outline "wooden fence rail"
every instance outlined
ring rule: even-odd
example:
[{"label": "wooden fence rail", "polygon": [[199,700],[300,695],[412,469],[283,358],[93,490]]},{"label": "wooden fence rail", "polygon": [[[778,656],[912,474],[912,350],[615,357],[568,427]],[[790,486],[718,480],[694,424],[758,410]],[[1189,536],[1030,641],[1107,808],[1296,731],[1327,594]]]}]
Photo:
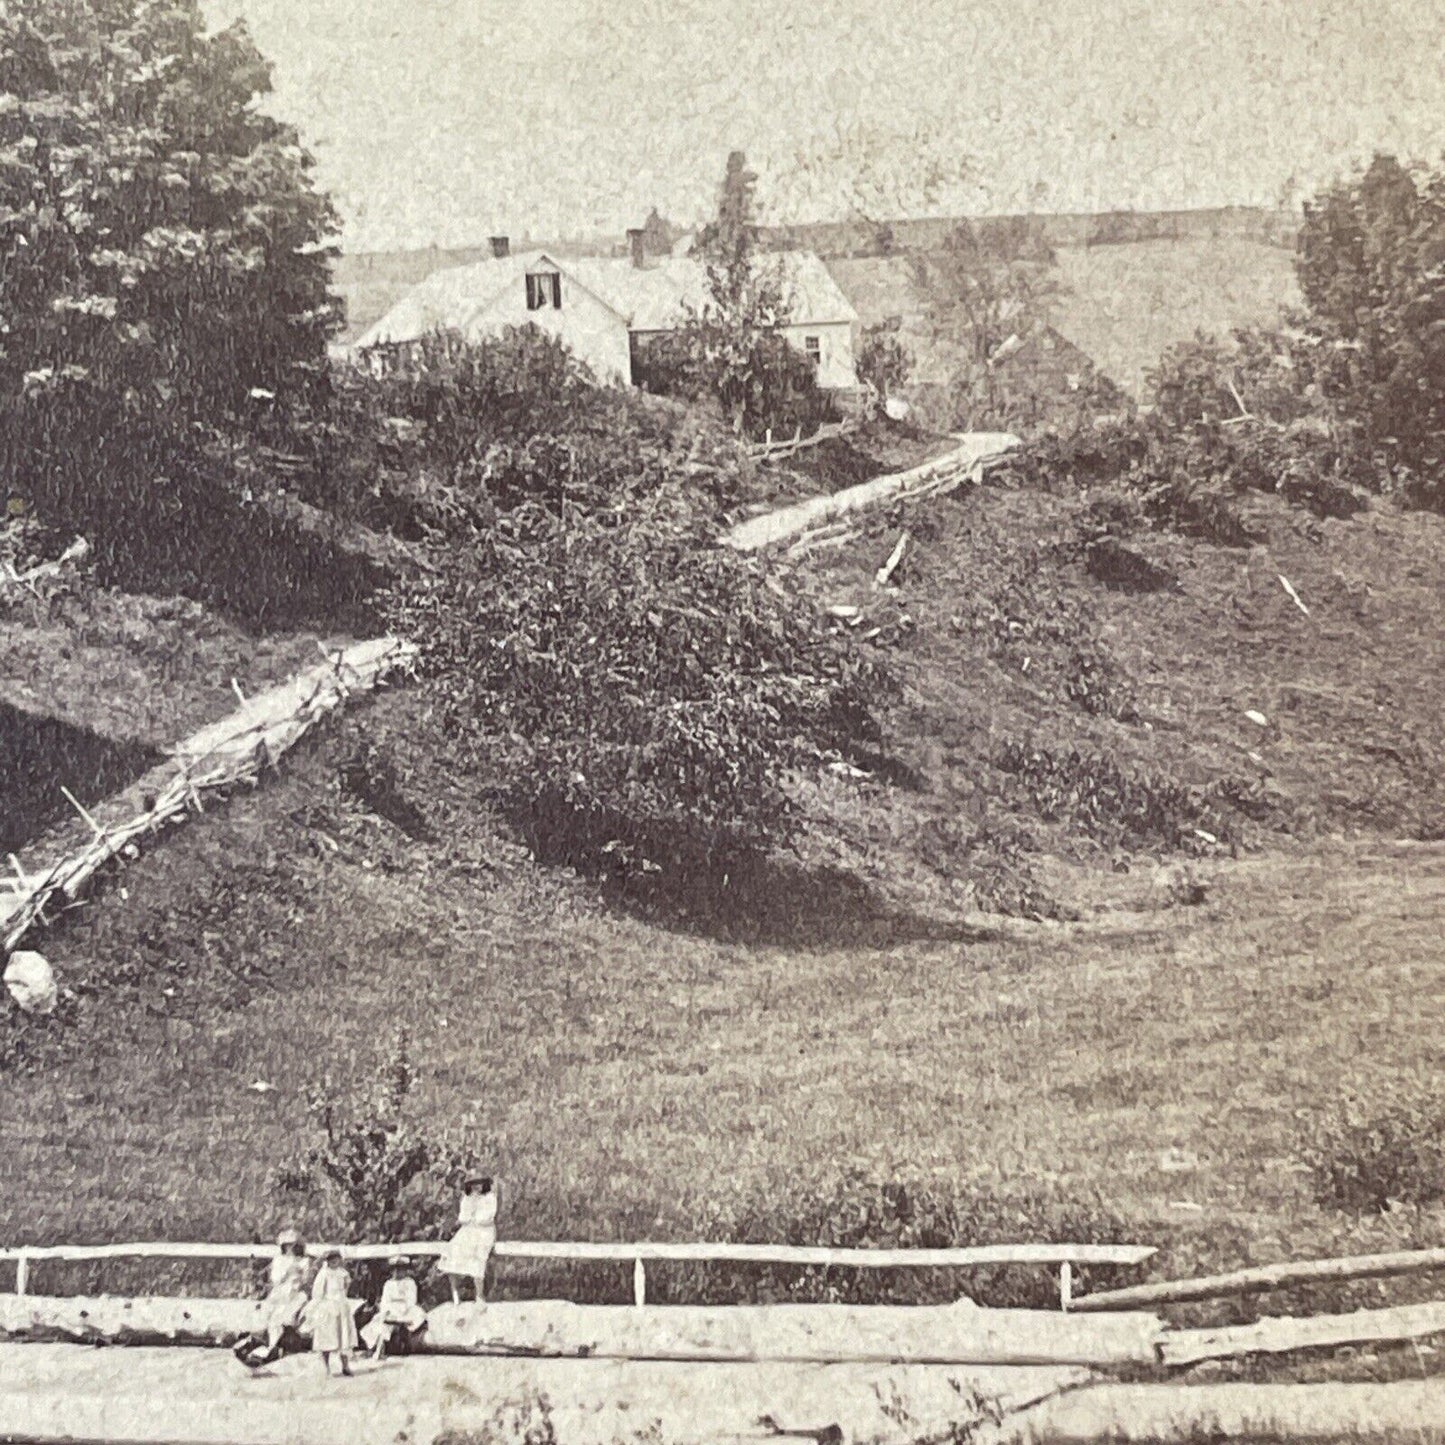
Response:
[{"label": "wooden fence rail", "polygon": [[1135,1309],[1153,1305],[1201,1301],[1304,1285],[1445,1271],[1445,1250],[1440,1248],[1271,1265],[1192,1279],[1156,1282],[1075,1297],[1071,1306],[1077,1313]]},{"label": "wooden fence rail", "polygon": [[[1010,1265],[1058,1268],[1061,1307],[1070,1307],[1074,1267],[1092,1265],[1131,1266],[1147,1261],[1156,1251],[1146,1246],[1081,1244],[1019,1244],[927,1249],[868,1249],[736,1243],[642,1242],[635,1243],[501,1240],[495,1247],[496,1256],[518,1258],[632,1262],[635,1304],[642,1305],[646,1299],[645,1263],[663,1261],[764,1263],[877,1269],[918,1267],[971,1268]],[[16,1295],[28,1292],[30,1266],[39,1261],[80,1262],[119,1259],[257,1260],[274,1258],[276,1246],[256,1243],[220,1244],[167,1242],[86,1245],[26,1246],[0,1249],[0,1259],[16,1263]],[[334,1248],[353,1260],[382,1260],[398,1254],[436,1257],[447,1247],[436,1240],[378,1244],[307,1246],[314,1257]]]},{"label": "wooden fence rail", "polygon": [[845,436],[857,429],[857,421],[845,421],[837,423],[824,423],[808,436],[804,437],[799,426],[791,438],[774,439],[770,430],[763,442],[749,446],[748,453],[754,459],[761,462],[781,460],[830,440]]}]

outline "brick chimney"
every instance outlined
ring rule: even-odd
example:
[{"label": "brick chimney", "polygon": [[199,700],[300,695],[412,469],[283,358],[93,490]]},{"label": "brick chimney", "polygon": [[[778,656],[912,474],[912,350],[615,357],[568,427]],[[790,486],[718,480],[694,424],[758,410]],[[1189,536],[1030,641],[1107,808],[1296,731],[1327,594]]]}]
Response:
[{"label": "brick chimney", "polygon": [[646,266],[645,231],[640,228],[632,228],[627,230],[627,237],[633,266],[640,269]]},{"label": "brick chimney", "polygon": [[493,257],[498,259],[508,257],[510,253],[509,237],[504,235],[490,237],[490,244]]}]

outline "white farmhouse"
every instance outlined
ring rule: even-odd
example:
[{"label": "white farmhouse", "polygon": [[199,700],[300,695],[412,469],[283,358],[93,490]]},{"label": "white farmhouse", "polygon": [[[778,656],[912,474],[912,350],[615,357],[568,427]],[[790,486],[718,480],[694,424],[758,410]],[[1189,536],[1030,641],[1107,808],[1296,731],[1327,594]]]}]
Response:
[{"label": "white farmhouse", "polygon": [[[555,258],[542,250],[513,255],[500,243],[493,258],[435,273],[415,287],[353,344],[357,354],[406,345],[440,329],[479,339],[529,322],[559,337],[602,381],[633,384],[634,361],[649,337],[674,330],[689,310],[703,311],[710,298],[704,266],[689,256],[646,257],[636,245],[630,258]],[[792,345],[813,362],[820,386],[831,389],[855,389],[854,332],[859,317],[820,259],[811,252],[792,251],[761,255],[758,265],[776,267],[788,319],[781,331]]]}]

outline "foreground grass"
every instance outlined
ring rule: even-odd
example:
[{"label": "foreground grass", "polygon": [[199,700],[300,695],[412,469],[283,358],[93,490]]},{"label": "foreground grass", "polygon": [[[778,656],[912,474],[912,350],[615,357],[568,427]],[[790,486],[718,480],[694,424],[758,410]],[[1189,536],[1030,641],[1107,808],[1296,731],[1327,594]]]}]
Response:
[{"label": "foreground grass", "polygon": [[201,821],[130,871],[126,892],[78,914],[46,944],[67,983],[103,982],[71,1024],[30,1040],[33,1069],[8,1078],[0,1137],[8,1184],[0,1201],[0,1238],[7,1243],[135,1237],[263,1238],[290,1209],[267,1182],[303,1138],[305,1092],[326,1080],[338,1099],[368,1079],[398,1027],[412,1040],[419,1111],[491,1163],[505,1183],[505,1231],[514,1237],[707,1237],[747,1214],[785,1221],[852,1171],[1000,1195],[1045,1186],[1063,1198],[1097,1195],[1161,1252],[1155,1274],[1406,1242],[1430,1223],[1343,1225],[1315,1208],[1296,1162],[1302,1120],[1349,1086],[1427,1075],[1440,1064],[1445,1023],[1438,922],[1445,907],[1445,850],[1429,845],[1334,846],[1307,857],[1213,864],[1202,908],[1109,914],[1075,925],[1018,925],[992,941],[790,948],[734,945],[671,933],[603,911],[583,888],[500,857],[463,872],[338,796],[325,751],[305,757],[284,781]]}]

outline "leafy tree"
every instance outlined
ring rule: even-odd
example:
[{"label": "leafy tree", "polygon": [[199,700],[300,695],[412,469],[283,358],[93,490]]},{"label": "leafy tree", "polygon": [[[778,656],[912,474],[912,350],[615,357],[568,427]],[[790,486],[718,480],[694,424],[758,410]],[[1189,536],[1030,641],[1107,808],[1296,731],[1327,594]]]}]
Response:
[{"label": "leafy tree", "polygon": [[1437,506],[1445,497],[1440,474],[1445,462],[1445,169],[1412,175],[1391,156],[1377,155],[1364,173],[1334,186],[1306,205],[1295,265],[1308,310],[1306,327],[1318,353],[1316,372],[1331,403],[1347,418],[1363,426],[1371,444],[1413,475],[1406,489]]},{"label": "leafy tree", "polygon": [[311,162],[291,129],[255,107],[269,87],[269,68],[239,25],[209,36],[195,0],[0,0],[0,313],[0,461],[45,514],[103,533],[142,516],[128,540],[148,546],[184,525],[234,531],[234,517],[213,512],[180,481],[210,468],[195,453],[205,438],[242,432],[258,406],[293,406],[326,385],[326,343],[340,316],[329,290],[329,250],[336,218],[310,179]]},{"label": "leafy tree", "polygon": [[639,379],[651,389],[682,396],[714,398],[736,430],[759,434],[770,428],[812,427],[829,413],[827,400],[819,391],[810,363],[787,342],[779,329],[787,324],[789,310],[781,267],[759,251],[756,195],[757,179],[740,150],[729,155],[716,215],[700,233],[693,252],[705,269],[708,295],[702,306],[688,309],[678,329],[654,339],[639,358]]},{"label": "leafy tree", "polygon": [[915,283],[927,300],[929,323],[939,339],[957,357],[953,391],[954,425],[971,426],[998,418],[999,386],[993,362],[1001,347],[1013,336],[1023,337],[1045,322],[1059,293],[1054,254],[1039,228],[1022,219],[988,226],[964,221],[954,228],[939,252],[914,258]]},{"label": "leafy tree", "polygon": [[899,336],[897,321],[886,321],[864,327],[857,362],[857,371],[860,381],[872,386],[882,398],[888,396],[906,383],[912,364],[912,358]]},{"label": "leafy tree", "polygon": [[[406,1106],[414,1081],[406,1038],[399,1034],[391,1040],[386,1057],[373,1077],[357,1092],[354,1080],[343,1088],[328,1078],[310,1092],[307,1109],[315,1130],[315,1142],[277,1172],[275,1183],[284,1191],[318,1199],[350,1241],[382,1242],[404,1239],[434,1227],[470,1163],[408,1116]],[[352,1095],[351,1104],[337,1102]]]}]

